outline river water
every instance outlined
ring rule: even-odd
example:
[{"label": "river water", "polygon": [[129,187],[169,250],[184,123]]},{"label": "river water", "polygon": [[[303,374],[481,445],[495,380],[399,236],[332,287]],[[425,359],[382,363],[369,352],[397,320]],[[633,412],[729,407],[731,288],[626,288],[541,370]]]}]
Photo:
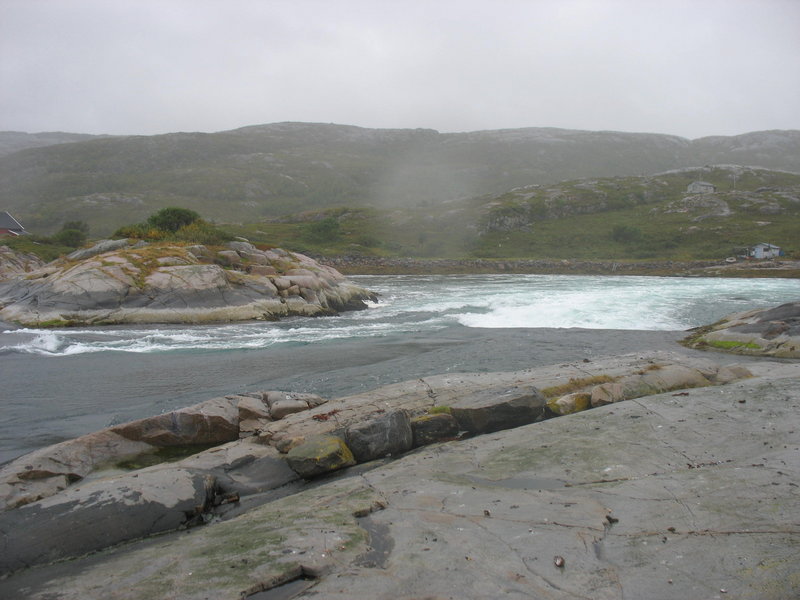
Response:
[{"label": "river water", "polygon": [[284,389],[314,392],[329,396],[358,392],[380,385],[447,371],[511,370],[602,355],[672,347],[686,329],[716,321],[727,314],[797,300],[800,296],[798,280],[537,275],[352,276],[358,284],[380,294],[380,301],[368,309],[325,318],[293,318],[278,322],[191,326],[136,326],[47,330],[22,329],[0,324],[0,464],[30,450],[114,424],[180,407],[218,395],[261,389]]}]

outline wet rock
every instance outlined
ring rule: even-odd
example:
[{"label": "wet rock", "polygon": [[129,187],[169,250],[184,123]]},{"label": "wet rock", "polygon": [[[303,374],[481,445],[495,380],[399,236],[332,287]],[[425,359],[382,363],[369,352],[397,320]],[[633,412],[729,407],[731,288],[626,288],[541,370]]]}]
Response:
[{"label": "wet rock", "polygon": [[413,434],[413,445],[417,447],[453,438],[459,433],[459,428],[458,423],[452,415],[445,413],[432,414],[422,415],[412,418],[410,422]]},{"label": "wet rock", "polygon": [[360,463],[388,456],[396,456],[412,448],[413,442],[413,435],[408,414],[402,410],[393,410],[370,420],[347,428],[346,433],[347,444],[351,450],[356,461]]},{"label": "wet rock", "polygon": [[535,386],[526,385],[495,389],[491,388],[462,396],[450,405],[451,413],[461,428],[472,433],[484,433],[497,431],[530,423],[545,417],[546,399]]},{"label": "wet rock", "polygon": [[214,480],[208,475],[181,469],[152,469],[112,479],[95,480],[68,489],[53,497],[0,514],[0,530],[3,535],[3,551],[0,555],[0,572],[8,572],[34,565],[84,554],[130,540],[177,528],[204,510],[209,499],[213,496]]},{"label": "wet rock", "polygon": [[146,452],[154,450],[154,446],[141,441],[131,440],[115,432],[108,430],[103,430],[37,450],[8,463],[0,469],[0,510],[5,510],[37,501],[61,491],[71,484],[84,478],[98,467]]},{"label": "wet rock", "polygon": [[225,398],[215,398],[199,404],[161,415],[138,420],[110,428],[114,432],[130,440],[141,441],[157,447],[221,443],[238,439],[239,435],[239,413],[235,402]]},{"label": "wet rock", "polygon": [[357,463],[352,452],[341,438],[331,435],[316,436],[289,450],[286,459],[290,467],[299,475],[304,478],[309,479],[321,474],[341,469]]}]

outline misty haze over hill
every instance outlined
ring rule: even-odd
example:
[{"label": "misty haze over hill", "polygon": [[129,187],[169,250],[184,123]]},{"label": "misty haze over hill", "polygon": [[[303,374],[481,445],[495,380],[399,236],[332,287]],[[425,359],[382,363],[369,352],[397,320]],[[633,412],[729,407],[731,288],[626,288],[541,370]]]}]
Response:
[{"label": "misty haze over hill", "polygon": [[275,123],[213,133],[177,133],[153,136],[93,137],[76,134],[27,134],[0,131],[0,189],[0,207],[13,213],[30,229],[53,230],[66,220],[85,219],[96,235],[106,235],[123,224],[139,221],[162,206],[176,205],[194,209],[207,218],[221,222],[249,222],[292,213],[346,205],[391,208],[430,206],[481,195],[502,193],[516,187],[592,177],[642,175],[708,164],[737,164],[800,172],[800,131],[763,131],[728,137],[716,136],[692,140],[670,135],[538,128],[450,133],[424,129],[370,129],[335,124]]}]

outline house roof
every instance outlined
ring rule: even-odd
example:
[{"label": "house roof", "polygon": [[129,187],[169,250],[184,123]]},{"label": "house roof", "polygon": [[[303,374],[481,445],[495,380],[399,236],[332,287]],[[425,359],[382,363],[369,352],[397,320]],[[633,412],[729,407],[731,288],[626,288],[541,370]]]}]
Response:
[{"label": "house roof", "polygon": [[23,226],[12,216],[8,212],[0,211],[0,229],[5,229],[14,232],[24,232],[25,230]]},{"label": "house roof", "polygon": [[766,243],[759,243],[754,246],[754,248],[759,247],[760,247],[768,249],[779,249],[781,248],[777,246],[772,244]]}]

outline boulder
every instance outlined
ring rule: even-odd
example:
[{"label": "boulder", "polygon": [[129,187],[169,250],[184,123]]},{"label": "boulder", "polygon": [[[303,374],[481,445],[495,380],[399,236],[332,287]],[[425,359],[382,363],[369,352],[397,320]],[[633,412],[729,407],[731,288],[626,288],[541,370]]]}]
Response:
[{"label": "boulder", "polygon": [[342,439],[333,435],[320,435],[309,439],[289,450],[286,459],[290,467],[299,475],[304,478],[309,479],[321,474],[341,469],[357,463],[351,451]]},{"label": "boulder", "polygon": [[536,387],[529,385],[516,385],[511,387],[486,389],[460,397],[450,406],[451,412],[461,428],[471,433],[487,433],[527,424],[544,418],[547,404],[546,399]]},{"label": "boulder", "polygon": [[252,264],[247,266],[246,272],[253,275],[264,277],[272,276],[273,275],[277,275],[277,271],[274,267],[267,265],[256,264]]},{"label": "boulder", "polygon": [[270,405],[270,415],[274,420],[278,420],[292,414],[308,410],[308,404],[301,400],[290,398],[277,400]]},{"label": "boulder", "polygon": [[351,450],[356,461],[360,463],[388,456],[396,456],[411,449],[413,444],[413,434],[408,414],[403,410],[393,410],[367,421],[348,427],[346,431],[347,445]]},{"label": "boulder", "polygon": [[549,399],[547,403],[548,409],[556,415],[561,416],[586,410],[592,406],[591,401],[591,394],[584,392],[577,392]]},{"label": "boulder", "polygon": [[226,266],[237,267],[242,265],[242,260],[240,256],[236,251],[232,250],[223,250],[218,252],[217,253],[217,257],[220,263]]},{"label": "boulder", "polygon": [[259,253],[258,249],[252,244],[248,242],[244,241],[232,241],[227,244],[228,248],[239,253]]},{"label": "boulder", "polygon": [[142,441],[132,440],[110,430],[106,429],[35,451],[10,462],[0,469],[0,511],[31,503],[53,495],[86,477],[98,467],[154,450],[154,446]]},{"label": "boulder", "polygon": [[128,439],[145,442],[157,447],[208,444],[216,444],[239,439],[239,412],[235,402],[225,398],[216,398],[186,408],[112,427],[112,431]]},{"label": "boulder", "polygon": [[235,396],[227,398],[236,402],[238,412],[239,420],[252,419],[270,419],[270,414],[269,407],[262,398],[257,398],[250,396]]},{"label": "boulder", "polygon": [[625,399],[624,388],[622,384],[618,382],[610,382],[595,386],[591,389],[590,396],[590,402],[592,407],[596,407],[621,401]]},{"label": "boulder", "polygon": [[89,248],[78,249],[66,256],[70,260],[82,260],[108,252],[128,247],[130,243],[128,239],[119,239],[115,240],[101,240],[97,242]]},{"label": "boulder", "polygon": [[287,392],[283,391],[269,391],[264,394],[264,400],[269,407],[271,419],[279,420],[291,414],[304,411],[323,404],[327,401],[316,394]]},{"label": "boulder", "polygon": [[214,494],[214,480],[207,475],[184,469],[156,468],[114,478],[96,480],[72,487],[53,497],[0,514],[0,530],[3,534],[3,550],[0,554],[0,571],[5,573],[34,565],[84,554],[130,540],[177,528],[204,511]]},{"label": "boulder", "polygon": [[412,418],[410,422],[413,434],[413,446],[417,447],[437,442],[451,439],[458,435],[459,429],[458,423],[452,415],[444,413],[422,415]]}]

